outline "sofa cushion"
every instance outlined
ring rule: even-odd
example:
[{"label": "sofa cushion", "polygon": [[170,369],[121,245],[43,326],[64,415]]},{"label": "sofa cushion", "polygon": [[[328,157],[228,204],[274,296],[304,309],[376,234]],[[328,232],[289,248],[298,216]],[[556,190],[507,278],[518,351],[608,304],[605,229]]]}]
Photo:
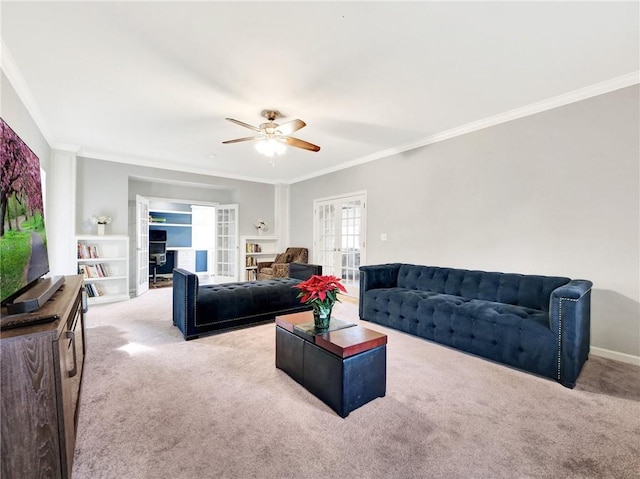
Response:
[{"label": "sofa cushion", "polygon": [[529,368],[553,375],[556,342],[549,326],[549,314],[543,311],[525,307],[438,293],[401,288],[382,288],[365,291],[368,306],[365,315],[367,320],[434,341],[521,368],[524,363]]},{"label": "sofa cushion", "polygon": [[442,293],[472,299],[476,299],[508,304],[541,310],[548,311],[551,291],[570,282],[569,278],[478,271],[404,264],[399,267],[397,286],[401,288]]},{"label": "sofa cushion", "polygon": [[[549,319],[549,314],[545,311],[519,306],[489,301],[471,299],[452,295],[399,288],[382,288],[366,291],[367,299],[371,299],[372,308],[367,312],[367,319],[375,322],[379,314],[396,318],[400,321],[405,319],[426,318],[468,318],[479,321],[487,321],[500,325],[509,325],[523,323],[520,327],[542,327],[550,332]],[[383,322],[398,328],[401,324],[392,325],[386,317]],[[523,324],[528,320],[530,324]]]}]

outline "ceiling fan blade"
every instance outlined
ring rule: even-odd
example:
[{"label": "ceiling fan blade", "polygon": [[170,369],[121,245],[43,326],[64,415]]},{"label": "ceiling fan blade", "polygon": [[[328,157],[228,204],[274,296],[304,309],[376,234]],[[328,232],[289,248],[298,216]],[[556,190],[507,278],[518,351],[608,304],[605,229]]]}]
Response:
[{"label": "ceiling fan blade", "polygon": [[224,144],[237,143],[242,142],[255,140],[259,140],[265,138],[262,136],[256,136],[252,137],[247,137],[230,140],[225,141],[221,142]]},{"label": "ceiling fan blade", "polygon": [[316,152],[320,150],[320,147],[311,143],[296,138],[290,137],[283,137],[278,138],[285,142],[290,146],[304,149]]},{"label": "ceiling fan blade", "polygon": [[227,120],[238,125],[252,130],[257,132],[261,132],[261,130],[259,128],[237,120],[230,118],[226,118],[226,120]]},{"label": "ceiling fan blade", "polygon": [[277,130],[283,135],[288,135],[306,126],[305,122],[299,119],[297,119],[285,123],[277,127]]}]

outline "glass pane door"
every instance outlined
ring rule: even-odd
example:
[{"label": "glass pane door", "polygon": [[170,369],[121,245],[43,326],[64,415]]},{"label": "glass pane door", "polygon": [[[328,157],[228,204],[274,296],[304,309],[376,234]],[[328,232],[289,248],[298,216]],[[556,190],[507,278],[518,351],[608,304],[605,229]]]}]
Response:
[{"label": "glass pane door", "polygon": [[149,257],[148,248],[149,240],[148,235],[149,229],[148,225],[149,217],[149,200],[143,196],[136,195],[136,288],[136,297],[149,290]]},{"label": "glass pane door", "polygon": [[359,268],[361,264],[361,226],[363,211],[363,199],[343,200],[340,206],[341,216],[340,245],[341,244],[340,252],[341,276],[343,282],[352,293],[359,288]]},{"label": "glass pane door", "polygon": [[364,263],[365,251],[365,208],[366,194],[359,194],[351,196],[326,200],[317,200],[314,204],[314,247],[313,262],[323,266],[323,274],[334,275],[340,277],[350,296],[359,296],[359,266]]},{"label": "glass pane door", "polygon": [[335,206],[332,202],[331,203],[318,204],[316,208],[317,237],[314,254],[314,263],[322,265],[323,269],[323,274],[339,276],[339,272],[334,271],[336,246],[336,217]]},{"label": "glass pane door", "polygon": [[238,280],[238,205],[221,205],[216,208],[217,215],[216,228],[215,283],[233,282]]}]

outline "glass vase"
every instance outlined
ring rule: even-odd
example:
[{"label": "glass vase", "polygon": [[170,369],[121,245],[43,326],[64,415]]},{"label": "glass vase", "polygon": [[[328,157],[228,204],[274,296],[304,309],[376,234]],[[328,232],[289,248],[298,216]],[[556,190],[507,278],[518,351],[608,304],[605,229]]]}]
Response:
[{"label": "glass vase", "polygon": [[314,306],[313,311],[314,321],[314,325],[315,329],[320,331],[327,330],[329,327],[331,315],[332,305],[323,307],[319,306]]}]

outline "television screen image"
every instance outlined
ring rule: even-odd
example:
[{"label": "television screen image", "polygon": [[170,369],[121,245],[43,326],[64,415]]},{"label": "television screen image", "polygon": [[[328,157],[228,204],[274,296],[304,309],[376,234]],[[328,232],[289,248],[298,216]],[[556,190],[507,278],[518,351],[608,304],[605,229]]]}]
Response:
[{"label": "television screen image", "polygon": [[49,271],[49,267],[44,218],[43,197],[39,159],[11,128],[0,117],[0,217],[0,295],[2,304],[8,303]]}]

